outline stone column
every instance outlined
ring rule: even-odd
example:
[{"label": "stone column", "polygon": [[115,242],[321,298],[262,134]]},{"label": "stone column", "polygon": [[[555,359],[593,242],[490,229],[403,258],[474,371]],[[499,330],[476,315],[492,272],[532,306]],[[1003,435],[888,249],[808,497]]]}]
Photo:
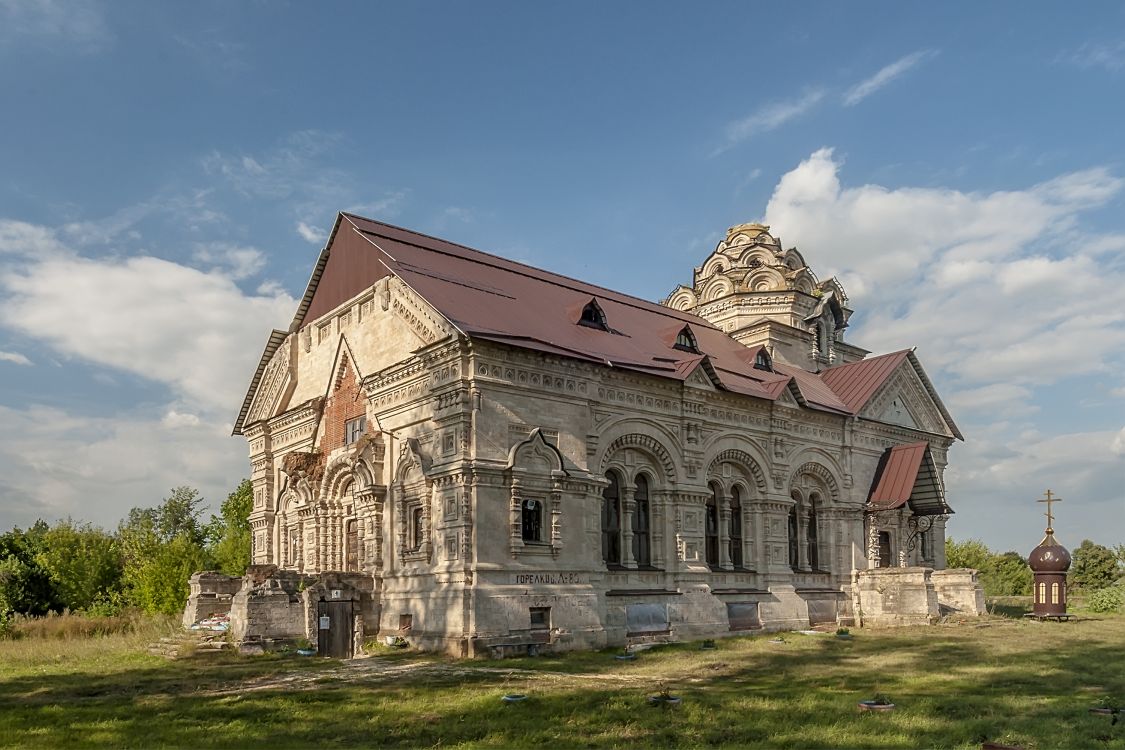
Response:
[{"label": "stone column", "polygon": [[730,496],[725,490],[716,496],[717,512],[717,523],[718,567],[727,570],[732,569],[732,562],[729,549],[731,509],[730,504]]},{"label": "stone column", "polygon": [[669,515],[667,508],[670,493],[663,491],[650,491],[650,548],[651,562],[654,567],[661,569],[665,569],[665,539],[674,537],[674,531],[666,535],[665,526]]},{"label": "stone column", "polygon": [[637,565],[632,549],[633,533],[632,526],[636,507],[635,494],[636,485],[631,483],[621,486],[621,507],[622,511],[620,520],[621,532],[621,563],[625,568],[635,569]]},{"label": "stone column", "polygon": [[793,571],[789,564],[788,551],[788,511],[795,503],[791,498],[781,494],[776,494],[755,502],[766,530],[763,535],[766,564],[763,571],[768,582],[790,584],[793,578]]}]

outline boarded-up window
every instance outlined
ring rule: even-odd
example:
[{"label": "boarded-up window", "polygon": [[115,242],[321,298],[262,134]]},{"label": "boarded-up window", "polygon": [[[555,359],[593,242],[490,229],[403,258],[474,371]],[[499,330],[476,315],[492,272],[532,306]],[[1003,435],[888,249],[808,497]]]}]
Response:
[{"label": "boarded-up window", "polygon": [[761,627],[761,622],[759,616],[759,606],[757,602],[727,602],[726,607],[731,631],[755,629]]},{"label": "boarded-up window", "polygon": [[667,606],[664,604],[652,603],[626,605],[626,622],[628,635],[642,635],[668,632],[670,628]]},{"label": "boarded-up window", "polygon": [[837,603],[835,598],[823,598],[821,599],[811,599],[807,600],[810,625],[814,625],[833,622],[837,621]]}]

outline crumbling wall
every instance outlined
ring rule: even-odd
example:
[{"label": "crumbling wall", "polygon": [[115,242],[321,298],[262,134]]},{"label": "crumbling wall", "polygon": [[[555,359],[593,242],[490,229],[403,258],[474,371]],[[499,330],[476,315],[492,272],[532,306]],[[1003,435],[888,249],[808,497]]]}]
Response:
[{"label": "crumbling wall", "polygon": [[189,580],[190,593],[182,619],[185,629],[205,618],[230,614],[233,599],[242,585],[242,577],[230,576],[214,571],[203,571],[193,575]]},{"label": "crumbling wall", "polygon": [[888,626],[931,624],[939,618],[939,611],[937,594],[932,579],[932,569],[920,567],[888,567],[855,571],[853,594],[856,598],[857,615],[861,625]]},{"label": "crumbling wall", "polygon": [[984,592],[979,580],[979,571],[968,568],[937,570],[932,575],[932,579],[942,614],[955,613],[976,616],[982,614],[986,611]]}]

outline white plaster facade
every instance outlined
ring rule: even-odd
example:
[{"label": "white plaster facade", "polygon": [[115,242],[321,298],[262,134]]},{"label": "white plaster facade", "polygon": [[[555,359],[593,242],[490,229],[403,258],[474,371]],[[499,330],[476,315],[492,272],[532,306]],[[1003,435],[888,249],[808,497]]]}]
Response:
[{"label": "white plaster facade", "polygon": [[[818,282],[796,250],[787,250],[761,225],[736,226],[694,275],[693,284],[676,289],[664,304],[699,315],[748,348],[765,346],[765,367],[805,371],[773,400],[729,392],[702,367],[681,381],[469,335],[395,273],[385,275],[314,319],[303,318],[350,219],[342,214],[291,330],[273,333],[238,424],[249,443],[253,488],[253,561],[309,574],[345,570],[371,576],[377,623],[365,623],[367,635],[402,634],[416,645],[468,656],[533,644],[554,649],[602,647],[637,640],[721,635],[760,627],[776,629],[855,620],[854,572],[877,566],[881,530],[884,564],[944,568],[944,514],[925,518],[923,535],[909,506],[872,514],[866,504],[881,457],[893,445],[927,442],[939,491],[950,445],[960,435],[912,353],[907,352],[854,414],[810,405],[821,368],[862,361],[867,352],[843,340],[850,311],[838,281]],[[355,439],[356,416],[364,417],[361,436]]]}]

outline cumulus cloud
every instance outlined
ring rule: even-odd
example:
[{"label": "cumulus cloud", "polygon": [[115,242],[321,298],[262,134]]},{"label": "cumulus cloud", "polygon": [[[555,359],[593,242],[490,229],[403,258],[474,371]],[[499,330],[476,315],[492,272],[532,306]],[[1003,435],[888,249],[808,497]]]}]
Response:
[{"label": "cumulus cloud", "polygon": [[738,143],[757,135],[774,130],[808,112],[824,98],[826,92],[822,89],[817,88],[807,90],[796,98],[764,104],[748,116],[728,124],[725,131],[726,141],[714,154],[722,153]]},{"label": "cumulus cloud", "polygon": [[192,258],[199,263],[212,265],[213,270],[226,272],[232,279],[241,280],[254,275],[263,269],[265,265],[265,255],[256,248],[220,241],[197,245]]},{"label": "cumulus cloud", "polygon": [[925,60],[938,54],[933,50],[922,50],[905,56],[882,68],[872,76],[850,88],[844,95],[844,106],[854,106],[904,74]]},{"label": "cumulus cloud", "polygon": [[23,366],[31,366],[32,362],[24,355],[16,352],[0,351],[0,362],[8,362]]},{"label": "cumulus cloud", "polygon": [[[263,333],[288,319],[296,304],[292,296],[276,291],[271,295],[246,295],[226,273],[204,271],[150,256],[89,258],[74,253],[29,260],[0,270],[0,319],[5,327],[48,344],[61,354],[116,368],[169,386],[174,394],[213,409],[228,411],[237,407],[246,378],[262,345]],[[41,234],[26,230],[28,234],[42,238]]]},{"label": "cumulus cloud", "polygon": [[33,405],[26,408],[0,407],[0,422],[6,426],[0,433],[0,497],[4,497],[2,512],[4,529],[16,524],[26,527],[40,517],[48,521],[67,516],[80,517],[111,528],[133,507],[148,507],[158,504],[174,486],[187,485],[197,487],[214,508],[247,472],[244,440],[229,437],[229,424],[187,420],[184,414],[170,420],[135,412],[111,417],[79,416],[59,409]]},{"label": "cumulus cloud", "polygon": [[[955,510],[953,533],[968,525],[994,539],[1034,537],[1034,514],[1027,522],[1026,506],[1048,486],[1069,494],[1075,518],[1098,517],[1116,507],[1120,522],[1106,533],[1125,534],[1120,485],[1125,438],[1121,433],[1093,430],[1050,436],[1039,425],[1041,414],[1058,412],[1057,400],[1082,376],[1119,373],[1125,366],[1125,310],[1113,303],[1125,285],[1125,267],[1115,258],[1121,235],[1099,235],[1083,229],[1083,214],[1121,196],[1125,183],[1106,169],[1095,168],[1063,174],[1042,183],[988,193],[969,193],[950,189],[843,184],[844,163],[828,148],[817,151],[778,181],[764,217],[788,246],[796,244],[820,276],[839,275],[857,311],[848,339],[884,351],[914,346],[969,442],[954,448],[946,481]],[[1020,513],[1026,529],[1013,529],[1010,519]]]}]

